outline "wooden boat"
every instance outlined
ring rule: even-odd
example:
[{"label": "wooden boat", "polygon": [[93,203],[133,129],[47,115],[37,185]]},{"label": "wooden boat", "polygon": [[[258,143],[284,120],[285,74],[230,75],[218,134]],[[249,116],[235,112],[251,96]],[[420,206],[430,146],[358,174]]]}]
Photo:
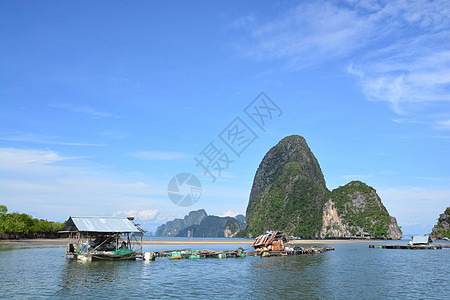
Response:
[{"label": "wooden boat", "polygon": [[135,251],[127,249],[129,252],[104,251],[95,251],[84,253],[76,254],[76,258],[80,260],[88,261],[95,260],[132,260],[136,259],[138,255]]}]

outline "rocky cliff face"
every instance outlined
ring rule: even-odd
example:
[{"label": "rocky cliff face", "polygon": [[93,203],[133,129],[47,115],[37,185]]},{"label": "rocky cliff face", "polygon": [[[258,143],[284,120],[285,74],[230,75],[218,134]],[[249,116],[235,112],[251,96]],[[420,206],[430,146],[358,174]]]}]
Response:
[{"label": "rocky cliff face", "polygon": [[160,237],[164,237],[177,236],[179,231],[189,226],[195,225],[199,225],[202,221],[207,215],[206,211],[203,209],[196,211],[192,211],[182,219],[176,219],[172,221],[168,221],[167,223],[162,225],[158,227],[156,231],[155,236]]},{"label": "rocky cliff face", "polygon": [[397,239],[401,238],[401,232],[394,217],[390,217],[375,190],[361,182],[353,182],[330,192],[327,188],[320,166],[303,137],[294,135],[285,138],[269,151],[263,159],[256,173],[251,192],[246,215],[247,230],[243,233],[250,238],[263,233],[268,230],[279,230],[291,235],[299,236],[305,238],[383,238]]},{"label": "rocky cliff face", "polygon": [[450,207],[447,207],[443,214],[440,214],[437,224],[433,227],[431,235],[430,235],[432,239],[437,239],[442,240],[440,239],[449,238],[450,240]]},{"label": "rocky cliff face", "polygon": [[327,189],[323,175],[317,160],[309,148],[304,138],[299,136],[289,136],[282,140],[265,155],[256,173],[251,192],[246,214],[247,235],[253,237],[268,230],[280,230],[293,235],[319,238],[324,200]]},{"label": "rocky cliff face", "polygon": [[353,181],[346,185],[338,188],[332,191],[326,196],[327,200],[324,206],[322,227],[320,235],[321,238],[377,238],[400,239],[402,234],[396,222],[395,218],[391,217],[378,196],[375,189],[359,181]]}]

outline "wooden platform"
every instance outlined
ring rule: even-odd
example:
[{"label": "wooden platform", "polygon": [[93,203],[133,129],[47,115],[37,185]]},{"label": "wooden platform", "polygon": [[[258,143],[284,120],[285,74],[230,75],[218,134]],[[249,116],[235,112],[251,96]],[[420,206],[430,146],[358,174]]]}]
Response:
[{"label": "wooden platform", "polygon": [[242,248],[239,248],[235,250],[215,251],[206,249],[204,250],[198,250],[186,249],[163,251],[157,252],[153,252],[154,257],[167,257],[170,259],[181,259],[212,258],[241,258],[246,256],[246,254]]},{"label": "wooden platform", "polygon": [[297,255],[316,254],[335,250],[334,247],[306,247],[300,250],[286,251],[261,251],[250,253],[248,254],[251,255],[263,257],[278,256],[288,256]]},{"label": "wooden platform", "polygon": [[422,250],[432,250],[446,248],[450,248],[450,245],[439,244],[425,245],[412,245],[406,244],[408,245],[369,245],[369,248],[373,248],[390,249],[403,249]]},{"label": "wooden platform", "polygon": [[242,258],[247,256],[258,256],[262,257],[279,256],[305,255],[308,254],[316,254],[334,250],[334,247],[302,247],[301,249],[290,251],[268,251],[246,252],[241,247],[235,250],[215,251],[206,249],[204,250],[193,250],[189,248],[187,249],[174,250],[154,252],[151,253],[152,260],[158,257],[167,257],[172,260],[179,259],[213,258]]}]

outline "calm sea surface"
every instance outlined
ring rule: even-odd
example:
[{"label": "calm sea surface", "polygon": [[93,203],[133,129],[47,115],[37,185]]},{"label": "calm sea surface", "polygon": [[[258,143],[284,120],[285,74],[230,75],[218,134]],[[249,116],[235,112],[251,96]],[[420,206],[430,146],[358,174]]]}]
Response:
[{"label": "calm sea surface", "polygon": [[[257,299],[305,299],[309,298],[348,299],[421,298],[449,299],[450,288],[450,249],[434,250],[403,250],[369,249],[368,244],[395,243],[407,243],[407,241],[371,241],[367,242],[335,243],[325,244],[334,246],[336,250],[321,254],[290,257],[278,257],[262,258],[256,257],[217,259],[203,259],[171,261],[166,258],[160,258],[153,262],[135,261],[116,261],[82,262],[64,258],[66,246],[0,245],[0,297],[5,298],[118,298],[127,298],[240,299],[244,298]],[[166,250],[186,248],[220,250],[231,250],[241,246],[248,249],[248,245],[144,245],[144,251]]]}]

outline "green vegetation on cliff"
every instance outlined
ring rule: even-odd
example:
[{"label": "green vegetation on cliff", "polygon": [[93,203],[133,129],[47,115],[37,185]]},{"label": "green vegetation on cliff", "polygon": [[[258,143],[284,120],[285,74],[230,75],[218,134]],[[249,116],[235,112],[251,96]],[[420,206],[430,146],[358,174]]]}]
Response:
[{"label": "green vegetation on cliff", "polygon": [[0,234],[13,233],[26,234],[34,232],[49,233],[55,233],[63,228],[63,223],[47,221],[47,220],[33,218],[33,217],[27,214],[23,213],[20,214],[15,212],[13,213],[8,213],[7,207],[3,205],[0,205]]},{"label": "green vegetation on cliff", "polygon": [[443,214],[440,215],[437,224],[433,227],[432,231],[431,236],[434,239],[438,239],[449,238],[450,240],[450,207],[447,207]]},{"label": "green vegetation on cliff", "polygon": [[245,234],[249,236],[256,236],[268,230],[280,230],[286,233],[306,238],[313,238],[318,237],[322,223],[322,212],[324,196],[327,191],[322,173],[319,164],[302,137],[296,136],[291,136],[285,138],[268,152],[259,166],[254,182],[247,211],[247,228]]},{"label": "green vegetation on cliff", "polygon": [[341,218],[347,226],[349,231],[354,235],[360,230],[373,237],[380,238],[386,238],[388,233],[388,229],[391,217],[379,198],[376,192],[376,190],[362,182],[358,181],[353,181],[328,193],[327,198],[332,199]]},{"label": "green vegetation on cliff", "polygon": [[[307,179],[292,180],[300,170],[297,162],[291,162],[285,166],[284,170],[271,186],[265,196],[257,199],[254,208],[254,213],[251,215],[249,232],[254,236],[269,229],[288,231],[294,235],[302,237],[313,237],[320,231],[322,216],[322,201],[314,201],[323,197],[323,190],[321,187]],[[300,216],[293,221],[289,216]],[[290,186],[290,189],[286,189],[285,186]]]}]

